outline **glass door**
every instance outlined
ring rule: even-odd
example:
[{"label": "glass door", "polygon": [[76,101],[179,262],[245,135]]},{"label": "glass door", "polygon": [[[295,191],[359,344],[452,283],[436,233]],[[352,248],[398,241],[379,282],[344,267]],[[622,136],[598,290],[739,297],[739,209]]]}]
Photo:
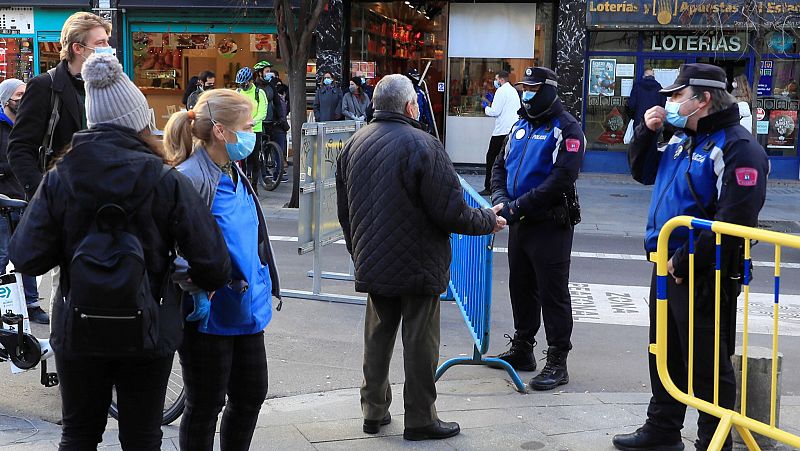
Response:
[{"label": "glass door", "polygon": [[745,75],[750,81],[752,78],[750,74],[751,60],[749,57],[738,58],[740,57],[699,57],[695,60],[699,63],[704,63],[716,65],[725,71],[728,84],[728,90],[732,89],[732,82],[736,76]]},{"label": "glass door", "polygon": [[[693,62],[691,58],[682,58],[678,56],[671,56],[669,57],[644,57],[642,71],[647,68],[653,68],[655,79],[664,87],[673,84],[678,75],[680,65]],[[641,77],[641,72],[636,76]]]}]

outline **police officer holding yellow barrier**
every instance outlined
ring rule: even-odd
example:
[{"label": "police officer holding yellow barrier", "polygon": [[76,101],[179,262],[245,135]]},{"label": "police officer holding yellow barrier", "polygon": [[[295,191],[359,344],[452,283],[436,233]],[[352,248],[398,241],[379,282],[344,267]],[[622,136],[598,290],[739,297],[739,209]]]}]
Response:
[{"label": "police officer holding yellow barrier", "polygon": [[[665,107],[656,106],[645,112],[644,123],[637,127],[628,153],[632,176],[641,183],[654,186],[645,236],[645,248],[648,253],[656,251],[659,231],[671,217],[683,215],[755,227],[765,199],[769,162],[763,148],[740,123],[739,110],[735,99],[726,91],[726,73],[717,66],[699,63],[682,65],[675,83],[659,91],[668,97]],[[695,233],[695,283],[693,387],[696,397],[712,402],[714,397],[715,269],[716,261],[715,234],[709,231]],[[668,308],[667,331],[667,363],[670,376],[680,390],[686,392],[688,375],[689,296],[689,229],[680,227],[670,236],[667,290]],[[684,448],[680,433],[684,422],[686,406],[670,396],[658,377],[655,356],[651,354],[649,358],[652,393],[645,424],[633,433],[615,435],[613,445],[619,450],[680,450]],[[720,296],[719,406],[730,409],[734,407],[736,386],[731,360],[735,344],[736,304],[741,285],[741,239],[723,236],[720,262],[722,273]],[[719,421],[716,417],[699,412],[696,449],[707,449]],[[656,343],[656,273],[654,267],[650,295],[650,343]],[[667,143],[657,143],[665,122],[679,129]],[[722,449],[732,449],[729,436]]]},{"label": "police officer holding yellow barrier", "polygon": [[570,341],[573,325],[570,294],[568,287],[573,228],[580,220],[575,183],[584,157],[585,139],[579,122],[563,108],[557,94],[557,76],[552,70],[542,67],[528,67],[520,83],[523,87],[520,120],[513,126],[502,151],[496,160],[492,173],[493,205],[505,204],[499,215],[506,219],[510,228],[509,247],[510,291],[515,331],[509,350],[498,356],[518,370],[533,371],[537,368],[532,349],[536,343],[534,338],[544,320],[548,348],[546,365],[530,382],[531,389],[549,390],[569,382],[566,361],[572,346]]}]

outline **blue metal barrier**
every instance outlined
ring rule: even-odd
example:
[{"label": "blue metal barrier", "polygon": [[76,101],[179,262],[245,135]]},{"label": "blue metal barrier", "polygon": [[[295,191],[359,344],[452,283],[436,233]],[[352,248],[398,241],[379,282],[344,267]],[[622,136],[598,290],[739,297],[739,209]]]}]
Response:
[{"label": "blue metal barrier", "polygon": [[[440,378],[446,370],[455,365],[463,364],[470,365],[488,365],[501,367],[507,371],[518,391],[525,393],[526,387],[512,366],[499,358],[487,358],[483,356],[489,349],[492,289],[493,234],[474,236],[451,234],[452,259],[450,270],[450,280],[447,292],[442,298],[449,300],[454,300],[458,306],[472,335],[474,342],[473,356],[454,358],[443,363],[436,371],[436,381]],[[491,208],[490,204],[473,189],[463,178],[459,177],[467,204],[475,208]]]}]

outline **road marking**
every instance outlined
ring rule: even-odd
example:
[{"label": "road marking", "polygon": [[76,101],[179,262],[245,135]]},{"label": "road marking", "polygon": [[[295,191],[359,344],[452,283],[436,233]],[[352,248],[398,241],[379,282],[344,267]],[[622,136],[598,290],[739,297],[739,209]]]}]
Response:
[{"label": "road marking", "polygon": [[[570,283],[569,287],[572,301],[572,311],[574,320],[578,322],[632,326],[649,326],[649,287],[608,285],[583,283]],[[749,313],[750,317],[749,332],[761,334],[771,334],[773,321],[772,317],[774,297],[772,293],[751,293]],[[800,295],[788,295],[782,294],[780,298],[779,311],[779,336],[800,336]],[[743,295],[740,295],[738,305],[737,330],[743,330]]]},{"label": "road marking", "polygon": [[[570,254],[574,258],[584,258],[605,259],[616,260],[639,261],[647,261],[646,257],[641,254],[600,253],[590,252],[583,252],[575,251]],[[282,242],[297,242],[299,238],[291,236],[270,236],[271,241]],[[780,268],[787,269],[800,269],[800,263],[782,262]],[[774,262],[758,261],[754,261],[753,265],[757,267],[774,267]],[[494,253],[507,253],[509,248],[501,247],[494,247]],[[345,240],[338,240],[335,244],[345,245]]]}]

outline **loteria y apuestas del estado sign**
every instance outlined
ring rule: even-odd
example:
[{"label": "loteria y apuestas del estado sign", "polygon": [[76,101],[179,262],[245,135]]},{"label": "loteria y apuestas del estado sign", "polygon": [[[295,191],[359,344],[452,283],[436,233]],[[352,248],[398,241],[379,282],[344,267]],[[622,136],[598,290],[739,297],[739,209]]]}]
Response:
[{"label": "loteria y apuestas del estado sign", "polygon": [[747,28],[748,20],[745,11],[749,4],[762,19],[765,26],[773,25],[784,28],[800,28],[800,0],[771,1],[767,0],[587,0],[587,27],[599,29],[607,28],[632,29],[668,28],[706,28],[710,26],[732,29],[737,28]]}]

